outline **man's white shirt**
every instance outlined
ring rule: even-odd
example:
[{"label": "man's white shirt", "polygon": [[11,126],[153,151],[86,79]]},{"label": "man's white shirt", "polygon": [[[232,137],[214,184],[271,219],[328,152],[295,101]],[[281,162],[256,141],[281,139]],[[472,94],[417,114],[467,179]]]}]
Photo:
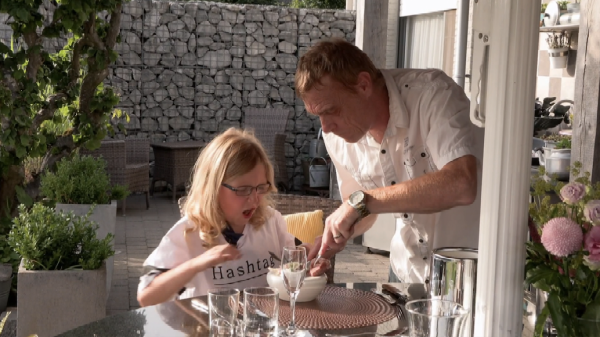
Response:
[{"label": "man's white shirt", "polygon": [[[347,143],[332,133],[324,134],[325,144],[336,168],[341,194],[345,201],[351,193],[357,190],[367,190],[392,185],[437,171],[449,162],[466,155],[474,155],[478,160],[478,192],[475,203],[432,214],[395,213],[396,227],[391,243],[390,261],[392,269],[402,281],[424,283],[427,277],[433,249],[441,247],[457,247],[478,248],[481,180],[481,167],[483,156],[483,131],[471,123],[469,115],[469,101],[460,87],[441,71],[433,69],[394,69],[382,70],[389,96],[390,119],[381,145],[368,134],[355,143]],[[442,190],[438,193],[454,193]]]}]

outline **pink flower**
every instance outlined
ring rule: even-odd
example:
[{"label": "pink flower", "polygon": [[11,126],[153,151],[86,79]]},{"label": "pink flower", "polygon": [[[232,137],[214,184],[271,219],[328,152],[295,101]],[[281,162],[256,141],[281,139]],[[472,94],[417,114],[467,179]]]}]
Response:
[{"label": "pink flower", "polygon": [[581,248],[583,240],[583,232],[580,226],[572,220],[564,217],[553,218],[544,225],[542,232],[541,241],[546,250],[552,254],[559,257],[563,257],[567,256]]},{"label": "pink flower", "polygon": [[589,256],[584,256],[584,263],[589,266],[593,270],[600,270],[600,226],[595,226],[587,233],[585,237],[584,248],[589,252]]},{"label": "pink flower", "polygon": [[574,182],[568,184],[561,188],[560,195],[563,201],[568,204],[574,204],[581,200],[586,194],[586,186],[580,183]]},{"label": "pink flower", "polygon": [[586,219],[596,225],[600,224],[600,200],[590,200],[584,207],[583,212]]}]

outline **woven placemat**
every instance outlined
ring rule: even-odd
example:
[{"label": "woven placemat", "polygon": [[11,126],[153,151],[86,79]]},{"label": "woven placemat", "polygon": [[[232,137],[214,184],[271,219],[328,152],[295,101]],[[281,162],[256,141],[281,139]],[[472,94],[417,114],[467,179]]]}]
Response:
[{"label": "woven placemat", "polygon": [[[396,317],[399,308],[390,305],[374,293],[353,289],[344,288],[332,286],[326,286],[318,298],[313,301],[296,304],[296,326],[303,329],[344,329],[362,327],[379,324],[390,320]],[[282,326],[287,326],[291,318],[291,310],[288,301],[280,300],[279,323]]]}]

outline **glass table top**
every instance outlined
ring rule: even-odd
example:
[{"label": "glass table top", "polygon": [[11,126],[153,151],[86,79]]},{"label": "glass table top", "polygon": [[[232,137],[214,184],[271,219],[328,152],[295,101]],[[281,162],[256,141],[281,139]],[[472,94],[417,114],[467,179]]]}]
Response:
[{"label": "glass table top", "polygon": [[[209,336],[208,321],[208,314],[191,305],[194,299],[186,299],[163,303],[158,305],[143,308],[107,317],[103,319],[80,327],[60,335],[62,337],[80,337],[84,336],[107,337],[149,337],[168,336],[172,337],[195,336]],[[395,318],[389,321],[377,325],[351,329],[325,330],[300,330],[297,336],[316,337],[324,337],[328,333],[339,335],[345,335],[365,332],[361,337],[375,336],[375,334],[384,334],[407,326],[405,319]],[[391,283],[410,299],[420,299],[425,297],[425,289],[423,284],[411,284]],[[336,286],[367,291],[374,289],[381,290],[381,283],[343,283],[334,285]],[[197,298],[206,302],[206,296]]]}]

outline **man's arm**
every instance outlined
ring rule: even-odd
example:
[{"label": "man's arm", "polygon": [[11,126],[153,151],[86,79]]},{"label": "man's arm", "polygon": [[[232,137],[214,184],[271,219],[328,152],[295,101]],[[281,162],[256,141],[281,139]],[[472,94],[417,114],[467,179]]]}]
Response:
[{"label": "man's arm", "polygon": [[[354,178],[346,169],[343,165],[341,165],[332,155],[331,157],[332,162],[334,165],[337,176],[337,179],[343,204],[346,204],[347,200],[351,193],[358,190],[365,190]],[[375,222],[377,218],[377,214],[371,214],[355,224],[353,238],[363,234],[372,227]]]},{"label": "man's arm", "polygon": [[367,207],[370,212],[375,214],[384,213],[435,213],[458,206],[468,205],[474,202],[477,192],[477,159],[471,155],[467,155],[449,162],[438,171],[407,181],[391,186],[365,191],[367,195]]}]

